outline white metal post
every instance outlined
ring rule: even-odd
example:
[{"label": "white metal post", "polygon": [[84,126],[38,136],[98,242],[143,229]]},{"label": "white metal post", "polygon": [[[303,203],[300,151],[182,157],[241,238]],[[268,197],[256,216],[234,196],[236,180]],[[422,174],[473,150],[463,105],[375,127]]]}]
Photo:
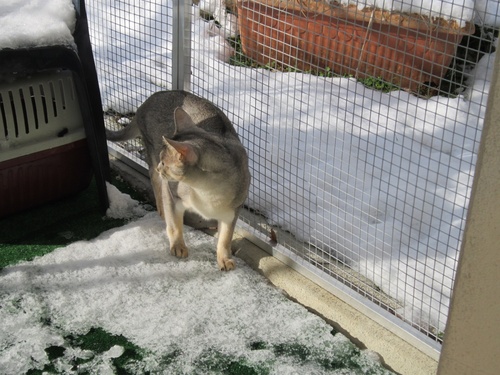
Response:
[{"label": "white metal post", "polygon": [[438,375],[465,375],[482,374],[495,375],[500,373],[500,108],[498,104],[500,100],[500,60],[497,55],[488,101],[481,142],[475,174],[469,209],[452,301],[438,371]]},{"label": "white metal post", "polygon": [[191,65],[190,66],[191,54],[191,7],[187,5],[185,0],[173,0],[173,40],[172,51],[173,55],[172,62],[172,90],[184,90],[189,91],[190,87]]}]

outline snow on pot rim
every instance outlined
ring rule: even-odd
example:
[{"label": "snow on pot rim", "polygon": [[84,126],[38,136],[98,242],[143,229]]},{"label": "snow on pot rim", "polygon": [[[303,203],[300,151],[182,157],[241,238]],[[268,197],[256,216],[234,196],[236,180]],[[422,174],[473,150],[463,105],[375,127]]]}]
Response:
[{"label": "snow on pot rim", "polygon": [[[448,18],[444,18],[442,13],[433,11],[435,2],[441,4],[441,1],[433,1],[429,3],[432,8],[416,7],[411,5],[405,6],[402,2],[399,10],[385,6],[384,8],[371,5],[360,1],[355,4],[351,3],[325,0],[240,0],[237,2],[253,1],[257,3],[284,10],[307,12],[312,18],[314,14],[360,22],[375,22],[384,25],[398,26],[424,32],[443,32],[451,34],[466,35],[474,33],[474,25],[471,21],[473,16],[474,8],[464,8],[465,5],[455,5],[456,8],[461,10],[458,15],[456,11]],[[462,18],[456,18],[460,15]]]}]

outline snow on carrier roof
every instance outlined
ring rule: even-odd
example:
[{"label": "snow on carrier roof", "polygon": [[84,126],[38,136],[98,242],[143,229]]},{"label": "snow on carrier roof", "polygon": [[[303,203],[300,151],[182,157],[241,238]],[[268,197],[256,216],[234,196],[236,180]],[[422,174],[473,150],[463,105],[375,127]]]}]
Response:
[{"label": "snow on carrier roof", "polygon": [[11,49],[41,47],[56,45],[62,45],[74,47],[73,33],[75,28],[76,21],[74,4],[72,0],[11,0],[0,2],[0,49]]}]

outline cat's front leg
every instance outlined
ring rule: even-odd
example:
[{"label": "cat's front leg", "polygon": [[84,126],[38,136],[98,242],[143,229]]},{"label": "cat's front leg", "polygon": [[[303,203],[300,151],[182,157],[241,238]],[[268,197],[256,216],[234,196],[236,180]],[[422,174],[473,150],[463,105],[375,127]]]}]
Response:
[{"label": "cat's front leg", "polygon": [[169,240],[171,256],[172,255],[180,258],[184,258],[188,256],[188,249],[184,241],[183,234],[183,216],[184,210],[179,209],[175,204],[171,205],[164,205],[164,212],[165,216],[166,226],[167,235]]},{"label": "cat's front leg", "polygon": [[171,255],[181,258],[184,258],[188,256],[188,249],[184,241],[183,234],[183,223],[184,209],[181,204],[175,201],[167,181],[163,181],[161,188],[162,194],[162,201],[164,218],[166,223],[166,230],[169,241]]},{"label": "cat's front leg", "polygon": [[180,227],[169,225],[167,221],[167,235],[169,239],[171,255],[181,258],[186,258],[188,255],[188,249],[184,241],[183,237],[182,224],[182,219]]},{"label": "cat's front leg", "polygon": [[162,196],[163,192],[162,191],[162,187],[163,181],[160,175],[156,170],[157,169],[150,168],[149,171],[151,184],[152,184],[157,210],[160,216],[164,219],[165,219],[164,209],[163,206],[164,206]]},{"label": "cat's front leg", "polygon": [[217,260],[220,271],[227,271],[235,269],[235,263],[232,257],[231,244],[236,223],[237,219],[237,215],[235,215],[233,220],[227,221],[223,220],[219,220],[218,225],[218,232],[217,255]]}]

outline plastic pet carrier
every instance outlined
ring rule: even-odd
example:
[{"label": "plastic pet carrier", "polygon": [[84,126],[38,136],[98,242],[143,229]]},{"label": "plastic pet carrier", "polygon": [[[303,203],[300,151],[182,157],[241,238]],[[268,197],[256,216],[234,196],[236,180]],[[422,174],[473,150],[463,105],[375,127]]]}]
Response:
[{"label": "plastic pet carrier", "polygon": [[0,50],[0,217],[74,194],[88,187],[94,174],[97,185],[102,210],[109,206],[105,180],[109,178],[109,164],[100,96],[88,32],[85,10],[81,1],[77,10],[77,23],[74,35],[76,46],[52,46],[35,48]]},{"label": "plastic pet carrier", "polygon": [[2,216],[75,193],[87,187],[91,181],[92,169],[83,121],[71,71],[55,71],[36,74],[29,78],[17,80],[13,83],[0,85],[0,215]]}]

